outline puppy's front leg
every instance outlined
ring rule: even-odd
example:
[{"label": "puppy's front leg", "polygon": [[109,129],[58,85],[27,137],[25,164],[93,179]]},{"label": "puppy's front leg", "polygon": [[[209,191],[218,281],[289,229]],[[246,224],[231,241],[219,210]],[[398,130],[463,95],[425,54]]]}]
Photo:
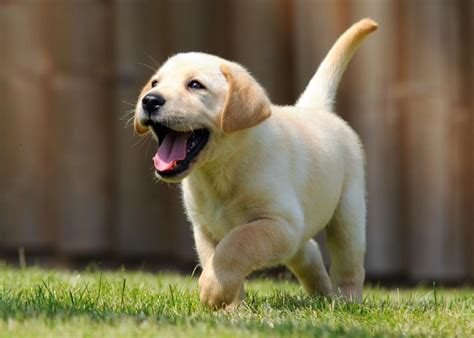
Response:
[{"label": "puppy's front leg", "polygon": [[211,258],[214,253],[217,243],[211,237],[202,227],[198,225],[194,225],[193,228],[194,237],[196,250],[198,255],[199,261],[202,269],[204,269],[205,265],[209,262]]},{"label": "puppy's front leg", "polygon": [[293,255],[297,247],[294,231],[287,222],[276,219],[262,219],[244,225],[234,229],[226,235],[218,245],[208,264],[206,264],[199,280],[201,302],[209,307],[219,308],[235,302],[238,297],[239,291],[243,284],[245,277],[255,270],[261,268],[277,264]]},{"label": "puppy's front leg", "polygon": [[[207,232],[207,231],[198,225],[194,225],[193,229],[194,233],[195,245],[201,267],[203,270],[207,263],[211,261],[217,244]],[[239,300],[243,300],[245,296],[244,286],[242,285],[239,292]]]}]

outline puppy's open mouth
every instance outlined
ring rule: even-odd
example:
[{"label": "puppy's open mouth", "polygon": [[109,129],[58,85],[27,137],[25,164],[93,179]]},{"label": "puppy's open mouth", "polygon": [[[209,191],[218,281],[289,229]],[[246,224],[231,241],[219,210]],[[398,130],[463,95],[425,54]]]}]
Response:
[{"label": "puppy's open mouth", "polygon": [[190,165],[192,160],[198,156],[208,142],[210,133],[207,129],[199,129],[191,131],[176,131],[158,123],[153,123],[151,127],[157,135],[159,145],[157,153],[153,158],[155,168],[159,175],[163,177],[173,177],[187,170]]}]

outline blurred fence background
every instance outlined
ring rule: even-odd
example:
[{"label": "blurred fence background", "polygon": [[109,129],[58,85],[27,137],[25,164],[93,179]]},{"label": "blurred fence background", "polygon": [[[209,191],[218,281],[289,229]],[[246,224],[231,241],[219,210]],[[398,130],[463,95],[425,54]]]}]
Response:
[{"label": "blurred fence background", "polygon": [[338,97],[337,110],[360,134],[367,152],[369,212],[368,227],[367,273],[370,279],[395,279],[407,281],[440,280],[448,282],[473,282],[474,272],[474,1],[414,0],[238,0],[164,1],[124,0],[0,0],[0,260],[15,257],[19,248],[25,248],[28,263],[67,264],[80,260],[101,259],[120,264],[128,262],[167,262],[169,266],[194,266],[195,260],[191,232],[183,213],[177,187],[152,183],[152,161],[155,146],[152,142],[143,144],[126,125],[125,112],[132,108],[141,87],[157,65],[176,52],[196,50],[213,53],[244,64],[264,86],[276,104],[290,104],[294,102],[337,37],[354,22],[363,17],[371,17],[379,23],[379,31],[364,42],[344,76]]}]

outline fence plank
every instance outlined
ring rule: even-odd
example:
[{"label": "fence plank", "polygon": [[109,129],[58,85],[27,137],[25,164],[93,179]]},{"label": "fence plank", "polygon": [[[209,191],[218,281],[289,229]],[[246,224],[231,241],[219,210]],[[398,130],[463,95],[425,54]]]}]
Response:
[{"label": "fence plank", "polygon": [[[447,51],[455,51],[456,47],[454,36],[456,24],[452,19],[452,7],[447,2],[434,1],[429,3],[419,2],[408,4],[407,27],[412,27],[407,37],[407,65],[408,73],[407,84],[410,88],[405,98],[405,105],[407,109],[403,114],[404,123],[406,127],[404,143],[405,158],[407,162],[404,174],[406,178],[405,194],[407,212],[406,216],[409,227],[409,270],[414,279],[421,279],[433,277],[447,279],[455,277],[462,273],[456,246],[461,244],[458,234],[459,221],[449,211],[449,198],[451,186],[451,168],[445,163],[450,163],[450,149],[452,145],[449,135],[451,108],[456,97],[456,84],[451,81],[450,74],[452,55]],[[443,31],[438,25],[443,20]]]},{"label": "fence plank", "polygon": [[[179,258],[186,260],[194,260],[190,230],[184,216],[177,187],[153,183],[153,174],[151,158],[156,150],[154,141],[149,140],[143,144],[130,128],[124,128],[125,123],[117,118],[116,130],[118,149],[118,197],[117,252],[128,255],[141,256],[148,254]],[[140,89],[153,71],[140,63],[150,64],[154,68],[179,48],[175,45],[181,40],[165,16],[158,22],[154,19],[158,13],[169,13],[182,3],[162,2],[156,3],[149,7],[136,6],[128,1],[119,1],[117,11],[118,22],[117,31],[117,60],[119,75],[118,101],[135,102]],[[128,103],[118,108],[119,111],[130,110],[132,115],[134,107]],[[190,31],[197,27],[187,26]]]},{"label": "fence plank", "polygon": [[79,254],[101,253],[109,249],[112,234],[111,230],[113,201],[113,145],[111,136],[113,111],[113,83],[112,79],[113,63],[113,40],[111,36],[112,19],[110,3],[90,0],[78,2],[63,2],[51,1],[48,8],[49,46],[53,60],[54,69],[50,76],[53,82],[53,94],[54,99],[51,114],[57,126],[54,131],[57,168],[56,186],[59,226],[60,224],[58,247],[64,252]]},{"label": "fence plank", "polygon": [[454,212],[455,212],[463,217],[462,225],[464,229],[464,246],[463,255],[465,258],[465,264],[466,276],[470,278],[471,282],[474,281],[474,257],[472,245],[474,241],[474,139],[474,95],[471,94],[474,87],[474,48],[474,44],[464,42],[474,40],[474,3],[471,1],[461,1],[456,13],[460,23],[458,34],[459,38],[460,60],[456,74],[457,80],[461,82],[460,90],[461,96],[459,111],[456,120],[457,129],[453,135],[457,140],[458,152],[457,165],[455,174],[458,178],[457,182],[458,192],[453,199]]},{"label": "fence plank", "polygon": [[[247,67],[267,91],[272,101],[278,104],[290,104],[295,101],[293,73],[293,64],[290,41],[293,36],[292,27],[293,21],[292,8],[287,1],[281,0],[276,1],[268,0],[259,1],[244,0],[233,3],[233,20],[234,24],[230,32],[234,45],[235,51],[234,56],[235,60]],[[266,22],[261,25],[263,16]]]},{"label": "fence plank", "polygon": [[295,58],[296,95],[300,95],[306,87],[320,63],[340,33],[346,28],[340,22],[339,6],[325,6],[324,1],[315,1],[297,0],[294,4],[294,42]]},{"label": "fence plank", "polygon": [[2,45],[1,49],[2,63],[0,73],[2,130],[1,134],[0,171],[1,196],[0,201],[2,211],[0,242],[2,246],[12,248],[24,245],[28,249],[44,249],[50,247],[54,240],[54,221],[51,217],[49,199],[50,193],[49,186],[52,182],[50,160],[48,85],[48,70],[50,63],[48,52],[43,44],[45,36],[42,27],[43,13],[38,3],[0,3],[0,28]]}]

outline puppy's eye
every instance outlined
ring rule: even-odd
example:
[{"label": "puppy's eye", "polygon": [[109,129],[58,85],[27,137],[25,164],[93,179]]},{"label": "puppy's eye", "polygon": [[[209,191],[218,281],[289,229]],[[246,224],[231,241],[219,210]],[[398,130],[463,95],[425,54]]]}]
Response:
[{"label": "puppy's eye", "polygon": [[157,80],[153,80],[151,84],[151,87],[155,87],[158,83],[158,81]]},{"label": "puppy's eye", "polygon": [[197,89],[195,90],[201,89],[205,89],[204,85],[202,85],[199,81],[195,80],[193,80],[188,83],[187,87],[191,89]]}]

